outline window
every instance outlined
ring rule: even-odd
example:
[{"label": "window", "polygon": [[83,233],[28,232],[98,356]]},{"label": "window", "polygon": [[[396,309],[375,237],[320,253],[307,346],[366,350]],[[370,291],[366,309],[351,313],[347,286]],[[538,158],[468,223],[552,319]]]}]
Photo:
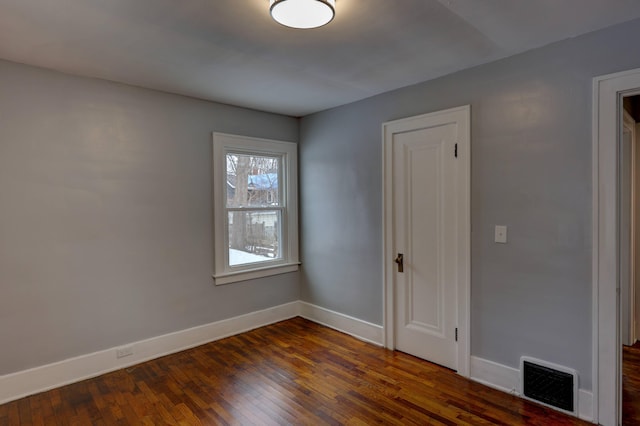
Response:
[{"label": "window", "polygon": [[217,285],[294,271],[298,270],[297,209],[297,147],[294,143],[252,138],[218,133],[213,133],[214,248],[214,280]]}]

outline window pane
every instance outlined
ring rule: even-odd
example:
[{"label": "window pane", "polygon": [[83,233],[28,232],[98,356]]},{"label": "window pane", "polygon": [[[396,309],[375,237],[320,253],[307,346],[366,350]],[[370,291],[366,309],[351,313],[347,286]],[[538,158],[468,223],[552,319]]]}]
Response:
[{"label": "window pane", "polygon": [[229,252],[229,265],[233,266],[252,263],[270,261],[281,258],[279,241],[280,235],[281,212],[276,210],[268,211],[238,211],[228,212]]},{"label": "window pane", "polygon": [[249,154],[227,153],[226,158],[227,177],[226,192],[226,199],[227,207],[257,207],[280,206],[279,174],[281,161],[281,157],[253,155]]}]

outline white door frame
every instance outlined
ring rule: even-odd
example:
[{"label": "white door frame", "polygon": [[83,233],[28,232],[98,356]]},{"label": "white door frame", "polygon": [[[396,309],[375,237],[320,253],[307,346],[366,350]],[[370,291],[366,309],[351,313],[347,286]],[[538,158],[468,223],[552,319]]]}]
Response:
[{"label": "white door frame", "polygon": [[640,69],[597,77],[593,81],[593,143],[592,188],[593,202],[592,209],[593,221],[592,244],[593,318],[593,370],[594,420],[605,426],[611,426],[619,424],[621,413],[621,352],[618,258],[618,142],[621,131],[621,100],[623,95],[631,95],[637,93],[640,87]]},{"label": "white door frame", "polygon": [[456,296],[457,306],[458,348],[457,373],[465,377],[469,377],[470,371],[470,277],[470,136],[470,105],[468,105],[436,112],[383,123],[382,128],[383,153],[383,293],[384,324],[383,329],[385,348],[395,349],[394,323],[395,319],[395,307],[394,264],[395,254],[393,244],[393,181],[392,177],[393,153],[393,134],[398,133],[397,126],[419,121],[428,116],[456,113],[456,121],[459,127],[457,158],[460,173],[456,175],[462,179],[458,182],[460,190],[457,201],[461,214],[456,218],[458,232],[458,253],[459,263]]}]

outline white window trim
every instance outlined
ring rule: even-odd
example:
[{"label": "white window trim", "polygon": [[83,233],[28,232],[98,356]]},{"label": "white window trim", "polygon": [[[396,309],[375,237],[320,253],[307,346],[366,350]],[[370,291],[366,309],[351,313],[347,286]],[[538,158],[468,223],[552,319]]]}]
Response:
[{"label": "white window trim", "polygon": [[[295,143],[242,136],[213,132],[213,139],[212,188],[213,192],[213,232],[214,266],[213,280],[216,285],[226,284],[241,281],[297,271],[299,267],[298,230],[297,147]],[[227,230],[225,225],[226,207],[225,191],[226,181],[226,153],[230,151],[270,155],[282,155],[282,173],[284,184],[283,193],[285,208],[282,221],[282,258],[272,262],[255,264],[253,268],[245,265],[238,268],[228,266]]]}]

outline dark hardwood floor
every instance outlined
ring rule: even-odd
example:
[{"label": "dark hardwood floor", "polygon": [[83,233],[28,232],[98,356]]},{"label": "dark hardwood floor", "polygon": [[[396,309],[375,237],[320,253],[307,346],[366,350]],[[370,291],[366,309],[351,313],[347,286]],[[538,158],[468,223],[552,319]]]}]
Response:
[{"label": "dark hardwood floor", "polygon": [[29,397],[0,406],[0,425],[112,425],[116,424],[145,425],[208,425],[231,424],[254,425],[335,425],[339,424],[360,425],[382,424],[425,425],[583,425],[587,423],[465,379],[446,369],[402,353],[385,350],[301,318],[296,318],[111,373]]},{"label": "dark hardwood floor", "polygon": [[634,345],[629,347],[623,346],[623,425],[640,425],[640,342],[636,342]]}]

